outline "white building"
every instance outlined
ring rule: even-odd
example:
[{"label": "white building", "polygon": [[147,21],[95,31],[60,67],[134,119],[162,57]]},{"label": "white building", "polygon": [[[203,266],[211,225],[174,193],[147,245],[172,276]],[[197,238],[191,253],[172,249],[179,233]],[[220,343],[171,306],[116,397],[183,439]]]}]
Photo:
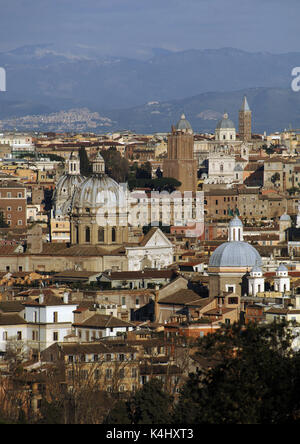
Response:
[{"label": "white building", "polygon": [[284,293],[290,291],[290,279],[288,275],[288,269],[282,264],[280,264],[276,271],[276,276],[274,279],[274,290],[278,292]]},{"label": "white building", "polygon": [[234,123],[229,118],[228,114],[224,112],[223,118],[219,121],[215,130],[215,140],[218,141],[228,142],[235,141],[236,139],[236,129]]},{"label": "white building", "polygon": [[173,264],[173,252],[174,248],[172,244],[159,228],[152,228],[144,238],[143,241],[136,245],[126,247],[126,253],[128,260],[128,271],[138,271],[147,268],[161,269]]},{"label": "white building", "polygon": [[95,313],[81,322],[74,322],[75,333],[79,340],[86,342],[88,342],[103,338],[120,336],[134,329],[134,325],[117,317],[118,306],[114,304],[96,304],[94,309]]},{"label": "white building", "polygon": [[258,292],[259,293],[264,292],[265,288],[265,282],[261,268],[256,266],[251,269],[250,275],[248,278],[248,292],[249,296],[256,296]]},{"label": "white building", "polygon": [[41,293],[40,297],[36,300],[28,301],[24,303],[25,308],[25,312],[24,316],[27,323],[27,329],[26,338],[28,346],[38,352],[43,350],[51,345],[55,342],[62,342],[64,337],[71,333],[73,320],[74,317],[73,312],[77,308],[77,304],[71,303],[69,301],[67,292],[62,299],[55,296],[45,296]]}]

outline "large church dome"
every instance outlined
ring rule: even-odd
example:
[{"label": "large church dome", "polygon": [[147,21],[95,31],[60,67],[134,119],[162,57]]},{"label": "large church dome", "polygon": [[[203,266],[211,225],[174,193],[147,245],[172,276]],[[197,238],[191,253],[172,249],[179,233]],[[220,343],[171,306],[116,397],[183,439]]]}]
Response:
[{"label": "large church dome", "polygon": [[210,258],[209,267],[239,267],[252,268],[256,266],[262,266],[262,261],[260,256],[256,249],[249,244],[245,242],[237,241],[232,242],[227,242],[219,246],[213,253]]},{"label": "large church dome", "polygon": [[99,152],[93,164],[93,172],[92,176],[87,178],[75,192],[72,201],[72,211],[81,212],[85,212],[87,211],[96,214],[97,211],[101,209],[105,212],[110,213],[110,210],[114,211],[116,208],[120,207],[124,208],[126,204],[126,194],[121,185],[120,185],[112,178],[105,174],[105,164],[103,158]]},{"label": "large church dome", "polygon": [[80,174],[80,162],[78,158],[72,154],[67,162],[67,166],[68,170],[65,174],[61,176],[56,185],[53,196],[53,201],[55,217],[65,216],[70,212],[71,208],[71,204],[73,195],[76,189],[78,189],[85,180],[86,178]]},{"label": "large church dome", "polygon": [[106,175],[100,175],[93,175],[85,180],[79,188],[75,191],[72,203],[72,208],[85,211],[87,209],[92,210],[97,210],[101,208],[107,210],[122,206],[125,204],[125,194],[121,186],[113,179]]},{"label": "large church dome", "polygon": [[218,123],[216,127],[216,129],[235,129],[235,126],[232,120],[230,120],[228,115],[226,112],[223,116],[223,117]]},{"label": "large church dome", "polygon": [[209,261],[209,267],[214,267],[219,268],[223,267],[242,268],[250,268],[262,266],[262,260],[257,250],[252,246],[246,242],[243,241],[243,225],[241,220],[236,216],[229,222],[229,228],[228,241],[220,245],[212,254]]},{"label": "large church dome", "polygon": [[185,114],[182,114],[180,119],[177,123],[175,128],[176,128],[177,131],[192,132],[193,132],[192,127],[190,123],[186,118]]}]

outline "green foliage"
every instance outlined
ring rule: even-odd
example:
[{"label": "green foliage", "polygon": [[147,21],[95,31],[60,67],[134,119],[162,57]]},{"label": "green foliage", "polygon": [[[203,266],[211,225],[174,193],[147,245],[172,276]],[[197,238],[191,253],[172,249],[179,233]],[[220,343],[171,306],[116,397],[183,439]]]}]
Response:
[{"label": "green foliage", "polygon": [[285,324],[276,324],[260,326],[250,325],[244,328],[237,324],[216,334],[208,336],[199,341],[198,356],[215,360],[215,364],[209,371],[191,375],[182,390],[179,401],[175,409],[174,420],[181,423],[238,424],[275,424],[299,421],[299,395],[300,391],[299,364],[300,360],[298,354],[291,354],[291,335]]},{"label": "green foliage", "polygon": [[[156,225],[162,232],[169,234],[167,233],[170,233],[170,226],[164,226],[161,221]],[[154,225],[151,222],[151,224],[143,226],[143,234],[146,235]]]},{"label": "green foliage", "polygon": [[181,184],[182,183],[173,178],[161,177],[162,178],[152,179],[141,179],[129,178],[128,183],[129,189],[131,190],[135,188],[148,188],[159,192],[164,191],[166,191],[170,193],[176,190]]},{"label": "green foliage", "polygon": [[115,147],[112,147],[107,150],[101,150],[101,154],[105,162],[106,173],[116,181],[119,183],[127,182],[129,173],[129,167],[127,159],[123,158],[119,152],[117,151]]},{"label": "green foliage", "polygon": [[80,172],[82,175],[87,177],[91,175],[92,173],[92,166],[89,160],[84,146],[81,146],[78,153],[79,154],[80,164]]},{"label": "green foliage", "polygon": [[150,162],[146,162],[142,164],[141,167],[138,167],[137,166],[135,175],[136,179],[151,179],[152,175],[152,169],[151,164]]},{"label": "green foliage", "polygon": [[274,184],[279,181],[280,181],[280,174],[277,172],[273,174],[270,180],[272,180],[270,181]]},{"label": "green foliage", "polygon": [[167,424],[171,422],[171,415],[173,402],[173,398],[163,390],[161,381],[153,379],[148,382],[140,389],[130,397],[128,401],[122,403],[118,403],[112,411],[106,421],[106,423],[111,424]]},{"label": "green foliage", "polygon": [[153,378],[134,394],[134,396],[128,401],[128,406],[130,411],[129,415],[133,424],[166,424],[170,423],[171,415],[172,401],[173,401],[172,397],[163,390],[161,381]]}]

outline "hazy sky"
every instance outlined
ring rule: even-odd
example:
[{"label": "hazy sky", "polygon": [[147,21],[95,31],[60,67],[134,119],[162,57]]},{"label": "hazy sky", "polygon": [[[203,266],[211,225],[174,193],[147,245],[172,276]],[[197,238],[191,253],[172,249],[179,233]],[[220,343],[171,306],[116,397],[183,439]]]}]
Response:
[{"label": "hazy sky", "polygon": [[12,49],[18,46],[47,43],[53,43],[55,48],[71,48],[95,50],[101,54],[131,56],[142,56],[148,54],[151,48],[156,47],[174,50],[219,48],[228,46],[251,51],[287,52],[300,51],[299,27],[300,7],[300,0],[8,0],[0,0],[1,9],[0,14],[0,50]]}]

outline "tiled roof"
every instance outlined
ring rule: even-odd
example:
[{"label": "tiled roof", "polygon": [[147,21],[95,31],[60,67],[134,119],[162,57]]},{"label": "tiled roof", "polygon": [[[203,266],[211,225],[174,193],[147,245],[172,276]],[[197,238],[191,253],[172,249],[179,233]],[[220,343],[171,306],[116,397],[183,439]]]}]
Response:
[{"label": "tiled roof", "polygon": [[106,328],[127,327],[133,327],[133,324],[130,323],[122,320],[122,319],[117,318],[110,315],[99,314],[97,313],[86,320],[79,324],[73,324],[77,327],[102,328]]},{"label": "tiled roof", "polygon": [[3,301],[5,302],[0,302],[0,312],[5,313],[16,313],[21,311],[25,309],[24,308],[23,304],[18,301]]},{"label": "tiled roof", "polygon": [[17,314],[0,314],[0,325],[19,325],[26,324],[26,322],[22,317]]},{"label": "tiled roof", "polygon": [[188,305],[186,304],[200,306],[204,305],[208,302],[208,298],[202,299],[198,294],[191,290],[187,289],[183,289],[178,291],[159,300],[160,305],[161,304],[165,304],[184,305]]}]

